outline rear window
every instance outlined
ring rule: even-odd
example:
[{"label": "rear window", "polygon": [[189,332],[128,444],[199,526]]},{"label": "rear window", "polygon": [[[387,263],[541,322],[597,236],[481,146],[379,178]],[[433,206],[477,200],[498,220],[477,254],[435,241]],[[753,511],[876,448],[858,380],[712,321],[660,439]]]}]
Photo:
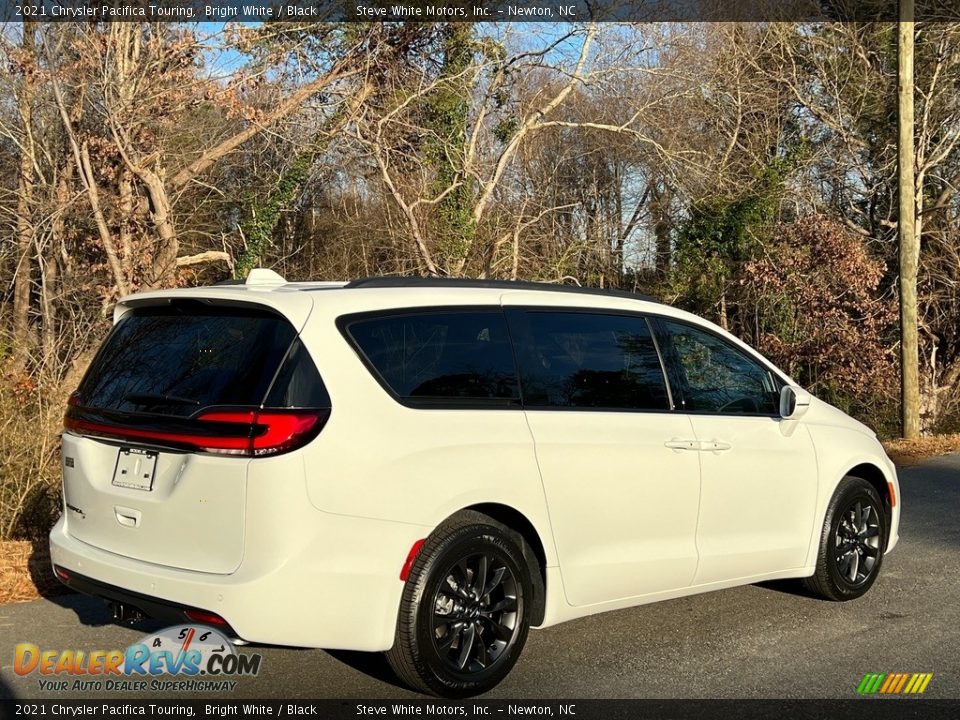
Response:
[{"label": "rear window", "polygon": [[118,412],[151,413],[187,417],[208,406],[260,406],[267,399],[270,407],[326,407],[329,402],[311,358],[296,337],[296,331],[286,319],[272,313],[251,308],[211,306],[194,302],[133,310],[114,327],[91,366],[77,393],[79,403],[85,407]]},{"label": "rear window", "polygon": [[346,331],[373,371],[394,394],[408,403],[434,404],[476,402],[496,404],[519,402],[519,386],[505,319],[500,311],[456,311],[384,316],[361,319],[345,319]]}]

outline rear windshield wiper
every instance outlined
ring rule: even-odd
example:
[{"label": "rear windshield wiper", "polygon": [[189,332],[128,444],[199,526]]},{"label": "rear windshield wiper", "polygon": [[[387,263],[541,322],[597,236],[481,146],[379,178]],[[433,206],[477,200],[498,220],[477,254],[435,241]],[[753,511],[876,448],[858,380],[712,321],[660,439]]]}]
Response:
[{"label": "rear windshield wiper", "polygon": [[162,403],[184,405],[201,405],[198,400],[168,394],[154,393],[130,393],[123,397],[123,401],[129,401],[140,404],[155,404]]}]

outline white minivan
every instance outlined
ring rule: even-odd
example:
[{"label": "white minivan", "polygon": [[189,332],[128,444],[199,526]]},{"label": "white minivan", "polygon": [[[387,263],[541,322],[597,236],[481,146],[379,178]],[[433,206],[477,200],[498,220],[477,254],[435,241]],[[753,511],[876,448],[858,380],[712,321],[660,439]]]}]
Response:
[{"label": "white minivan", "polygon": [[830,600],[856,599],[869,589],[898,537],[900,498],[896,471],[871,429],[812,396],[743,342],[700,318],[641,296],[532,283],[418,278],[371,278],[344,283],[288,283],[269,270],[254,270],[245,283],[135,294],[118,302],[113,329],[69,402],[62,441],[64,511],[50,535],[53,567],[64,584],[110,601],[119,619],[139,615],[211,625],[236,638],[261,643],[384,652],[401,680],[421,691],[453,698],[484,692],[503,679],[518,659],[531,626],[543,627],[595,613],[771,579],[803,578],[808,589]]}]

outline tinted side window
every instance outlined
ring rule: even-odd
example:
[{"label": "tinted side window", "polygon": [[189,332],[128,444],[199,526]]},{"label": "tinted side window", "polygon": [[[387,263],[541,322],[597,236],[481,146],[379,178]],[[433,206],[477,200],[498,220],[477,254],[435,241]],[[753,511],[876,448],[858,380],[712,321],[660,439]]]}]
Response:
[{"label": "tinted side window", "polygon": [[301,340],[297,338],[291,346],[286,358],[278,371],[264,403],[265,407],[274,408],[326,408],[330,406],[330,400],[325,387],[313,361]]},{"label": "tinted side window", "polygon": [[734,414],[776,414],[778,410],[777,388],[771,372],[717,336],[682,323],[664,321],[682,377],[682,398],[678,402],[686,411]]},{"label": "tinted side window", "polygon": [[637,317],[569,312],[531,312],[523,313],[520,324],[525,325],[525,339],[518,351],[525,406],[643,410],[669,410],[668,393],[657,350],[645,319]]},{"label": "tinted side window", "polygon": [[429,401],[458,400],[491,400],[506,401],[519,400],[519,392],[512,350],[504,316],[500,311],[469,312],[459,311],[386,316],[347,322],[347,332],[371,365],[394,393],[404,399]]}]

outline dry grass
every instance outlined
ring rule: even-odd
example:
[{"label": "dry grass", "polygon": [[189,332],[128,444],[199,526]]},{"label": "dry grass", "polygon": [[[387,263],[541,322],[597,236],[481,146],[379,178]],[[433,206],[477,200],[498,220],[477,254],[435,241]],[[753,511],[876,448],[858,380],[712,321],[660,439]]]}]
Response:
[{"label": "dry grass", "polygon": [[47,542],[43,540],[34,542],[20,541],[0,541],[0,604],[27,601],[69,592],[54,576],[51,568]]},{"label": "dry grass", "polygon": [[914,440],[897,439],[884,442],[884,446],[888,454],[897,466],[907,466],[916,464],[928,458],[953,452],[960,452],[960,434],[951,434],[925,437]]}]

